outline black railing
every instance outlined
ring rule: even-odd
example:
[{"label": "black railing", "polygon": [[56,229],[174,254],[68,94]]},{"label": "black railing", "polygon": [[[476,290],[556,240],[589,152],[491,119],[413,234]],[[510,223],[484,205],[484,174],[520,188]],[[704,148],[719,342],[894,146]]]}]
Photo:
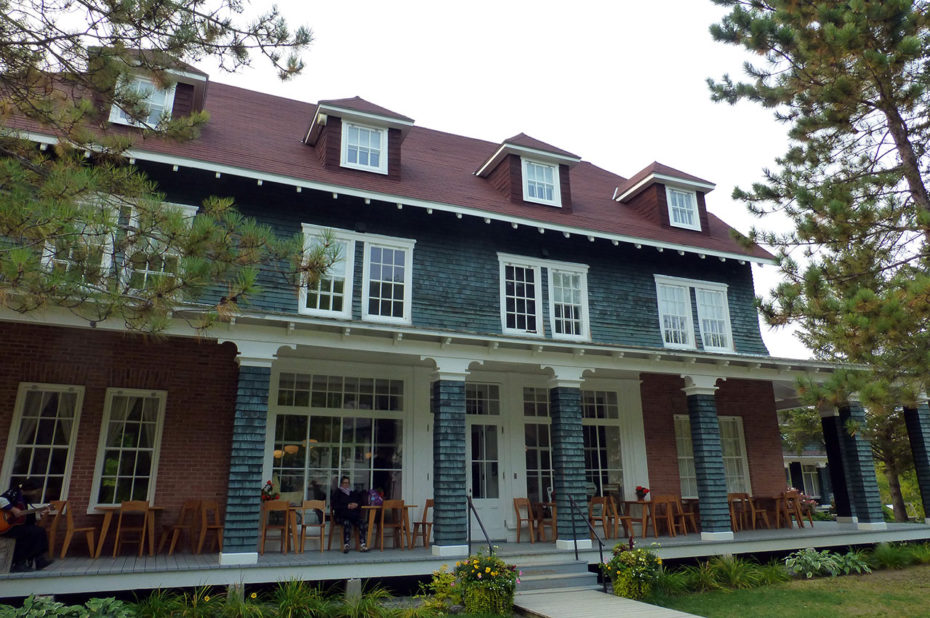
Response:
[{"label": "black railing", "polygon": [[[603,553],[604,543],[599,536],[597,532],[590,522],[586,514],[582,513],[575,502],[572,496],[568,494],[568,498],[571,509],[572,534],[574,546],[575,560],[579,560],[576,526],[576,522],[579,517],[584,521],[591,534],[597,540],[599,548],[599,567],[604,564],[604,558]],[[603,591],[607,593],[607,577],[602,575],[602,581]]]},{"label": "black railing", "polygon": [[[475,515],[474,516],[486,540],[490,556],[494,554],[493,546],[479,515],[473,504],[472,498],[469,494],[467,497],[468,510]],[[468,555],[472,554],[471,548],[472,542],[471,540],[472,534],[471,516],[469,514],[468,521]]]}]

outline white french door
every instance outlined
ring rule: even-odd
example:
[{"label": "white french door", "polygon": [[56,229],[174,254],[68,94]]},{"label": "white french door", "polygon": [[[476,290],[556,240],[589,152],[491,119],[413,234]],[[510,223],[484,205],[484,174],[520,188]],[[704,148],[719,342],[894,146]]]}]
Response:
[{"label": "white french door", "polygon": [[[503,435],[499,386],[495,384],[479,384],[467,383],[466,388],[466,454],[467,460],[466,485],[482,523],[491,540],[504,540],[507,535],[505,524],[506,514],[503,505],[504,498],[503,483],[506,464],[504,460]],[[472,540],[483,541],[484,537],[474,515],[470,513]]]}]

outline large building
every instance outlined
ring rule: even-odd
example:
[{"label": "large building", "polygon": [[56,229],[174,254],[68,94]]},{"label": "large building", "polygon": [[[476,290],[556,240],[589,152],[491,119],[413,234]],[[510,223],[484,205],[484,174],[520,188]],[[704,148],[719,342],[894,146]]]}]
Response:
[{"label": "large building", "polygon": [[[209,110],[210,122],[191,143],[140,140],[129,154],[165,193],[170,206],[192,212],[209,195],[234,196],[239,210],[287,235],[300,233],[311,248],[327,230],[341,247],[341,259],[320,282],[297,291],[269,272],[237,316],[202,336],[178,313],[162,339],[128,336],[120,323],[87,324],[62,309],[24,316],[4,312],[0,326],[4,355],[0,376],[0,431],[7,432],[0,484],[29,475],[44,482],[44,500],[68,497],[80,522],[93,520],[96,508],[134,497],[175,510],[187,498],[215,498],[225,505],[224,565],[256,561],[260,487],[269,479],[292,501],[327,495],[339,476],[417,504],[435,498],[434,554],[463,554],[468,532],[467,495],[494,540],[515,537],[514,497],[556,501],[560,547],[574,540],[569,496],[582,505],[594,494],[632,498],[637,485],[698,500],[703,538],[732,538],[726,493],[775,494],[786,487],[776,409],[792,402],[796,378],[831,371],[825,363],[771,358],[760,336],[750,264],[773,262],[767,251],[735,241],[731,228],[706,209],[713,183],[655,162],[626,178],[522,133],[496,144],[421,127],[409,118],[358,98],[306,103],[216,83],[190,71],[170,91],[149,90],[153,110]],[[862,410],[854,403],[826,413],[824,424],[841,514],[875,528],[882,525],[868,444],[838,429]],[[25,123],[20,128],[39,145],[55,142],[52,133]],[[110,131],[138,132],[122,114],[113,112]],[[104,267],[134,269],[142,282],[150,266],[114,261]]]}]

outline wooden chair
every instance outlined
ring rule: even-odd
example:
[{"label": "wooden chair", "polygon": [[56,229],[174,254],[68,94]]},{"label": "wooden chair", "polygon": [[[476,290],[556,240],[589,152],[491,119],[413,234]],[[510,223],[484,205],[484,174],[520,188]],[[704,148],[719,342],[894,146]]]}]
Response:
[{"label": "wooden chair", "polygon": [[300,518],[300,532],[298,552],[303,553],[307,536],[307,528],[318,528],[318,533],[314,532],[311,538],[318,538],[320,546],[320,551],[322,554],[324,547],[324,539],[326,524],[326,515],[325,511],[326,507],[324,500],[304,500],[299,510]]},{"label": "wooden chair", "polygon": [[123,501],[120,507],[113,553],[113,557],[117,556],[123,543],[138,543],[138,556],[142,556],[147,537],[150,513],[148,501]]},{"label": "wooden chair", "polygon": [[[57,533],[57,529],[63,519],[65,523],[65,533],[60,554],[60,559],[65,557],[75,534],[84,534],[88,547],[89,556],[94,558],[96,549],[95,540],[96,527],[85,527],[77,528],[74,526],[73,517],[70,507],[69,501],[65,500],[51,501],[50,506],[56,513],[50,525],[50,538],[54,539]],[[54,548],[53,541],[50,540],[49,553],[50,555],[54,553]]]},{"label": "wooden chair", "polygon": [[658,528],[660,523],[664,525],[664,530],[669,536],[676,537],[676,523],[674,515],[674,506],[676,497],[671,495],[659,495],[653,494],[651,501],[652,507],[654,534],[658,535]]},{"label": "wooden chair", "polygon": [[791,527],[791,519],[793,516],[799,528],[804,528],[803,517],[800,504],[800,492],[796,490],[790,490],[782,493],[782,499],[783,513],[786,519],[786,523]]},{"label": "wooden chair", "polygon": [[521,538],[521,528],[525,525],[527,527],[531,543],[535,543],[535,538],[536,534],[534,521],[533,512],[530,502],[527,498],[514,498],[513,502],[516,515],[517,542],[519,543]]},{"label": "wooden chair", "polygon": [[593,529],[600,522],[603,529],[605,539],[610,538],[613,526],[611,522],[611,517],[608,502],[609,498],[601,496],[593,496],[589,502],[588,507],[588,520]]},{"label": "wooden chair", "polygon": [[409,545],[410,549],[414,548],[417,537],[420,536],[423,540],[423,547],[430,547],[430,538],[433,524],[430,518],[430,511],[434,506],[434,499],[427,499],[425,505],[421,521],[414,522]]},{"label": "wooden chair", "polygon": [[380,551],[384,551],[384,539],[386,530],[390,529],[392,532],[394,547],[404,549],[409,542],[407,538],[407,532],[405,521],[405,510],[404,501],[399,499],[388,499],[383,501],[381,508],[379,531],[379,545]]},{"label": "wooden chair", "polygon": [[265,546],[268,533],[277,530],[280,534],[280,551],[286,555],[291,544],[291,523],[289,505],[286,500],[270,500],[262,503],[262,511],[260,533],[259,553],[263,555],[265,551]]},{"label": "wooden chair", "polygon": [[37,522],[39,526],[45,529],[48,541],[48,555],[52,557],[55,553],[55,549],[57,540],[57,533],[61,518],[63,514],[64,505],[66,501],[62,500],[56,500],[48,502],[49,513]]},{"label": "wooden chair", "polygon": [[556,523],[557,519],[556,514],[556,509],[554,503],[546,503],[536,502],[531,505],[532,509],[533,521],[538,540],[545,542],[546,540],[545,528],[548,526],[552,534],[553,541],[556,540]]},{"label": "wooden chair", "polygon": [[[327,550],[331,550],[333,535],[336,534],[339,549],[342,547],[343,531],[343,524],[335,516],[333,509],[330,509],[330,523],[327,547]],[[363,539],[360,539],[358,529],[353,526],[353,531],[352,533],[355,539],[356,549],[357,551],[361,549],[361,543]]]},{"label": "wooden chair", "polygon": [[194,529],[198,512],[200,508],[200,500],[191,499],[184,501],[181,508],[177,519],[174,524],[163,524],[158,546],[158,553],[162,552],[169,538],[171,539],[168,555],[173,555],[179,540],[182,534],[186,533],[191,549],[191,553],[194,553]]},{"label": "wooden chair", "polygon": [[747,518],[749,519],[752,529],[756,529],[759,524],[764,524],[766,528],[770,528],[771,526],[767,511],[766,509],[757,504],[756,500],[752,497],[747,497],[747,500],[745,504],[748,508]]},{"label": "wooden chair", "polygon": [[730,514],[732,530],[735,532],[748,528],[749,498],[748,493],[738,492],[733,493],[728,493],[727,497]]},{"label": "wooden chair", "polygon": [[613,535],[618,538],[620,526],[622,526],[625,539],[633,535],[633,519],[630,515],[624,514],[620,514],[617,502],[613,497],[609,497],[607,505],[610,511],[610,516],[613,528]]},{"label": "wooden chair", "polygon": [[698,525],[697,514],[690,505],[686,509],[682,502],[681,497],[677,496],[674,496],[674,506],[675,517],[681,521],[683,531],[685,535],[688,533],[688,525],[690,522],[691,531],[697,533],[698,531]]},{"label": "wooden chair", "polygon": [[211,551],[222,551],[223,545],[223,525],[221,521],[219,506],[215,500],[209,501],[201,501],[199,509],[200,515],[200,532],[195,554],[201,554],[208,533],[213,532],[214,536],[211,540]]}]

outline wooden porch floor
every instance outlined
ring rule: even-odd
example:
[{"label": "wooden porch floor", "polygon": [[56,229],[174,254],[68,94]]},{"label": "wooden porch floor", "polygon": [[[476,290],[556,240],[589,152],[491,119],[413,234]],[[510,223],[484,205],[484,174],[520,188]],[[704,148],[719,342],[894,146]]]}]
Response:
[{"label": "wooden porch floor", "polygon": [[[0,575],[0,599],[32,594],[68,594],[199,586],[203,585],[258,584],[295,579],[317,581],[427,575],[445,565],[454,566],[455,557],[438,558],[422,547],[412,550],[388,549],[366,553],[333,551],[320,552],[311,545],[304,554],[268,552],[253,565],[220,566],[218,554],[194,555],[183,553],[150,557],[123,556],[118,558],[102,557],[96,560],[85,557],[58,559],[44,571]],[[836,547],[883,542],[930,540],[930,526],[922,524],[888,524],[886,531],[861,531],[853,524],[840,524],[833,522],[815,522],[814,527],[738,532],[732,541],[701,542],[699,535],[636,539],[637,546],[647,547],[655,543],[657,552],[665,559],[689,558],[719,555],[793,550],[808,547]],[[573,551],[558,550],[553,543],[524,543],[496,543],[496,554],[519,566],[574,559]],[[580,558],[593,564],[599,561],[596,543],[594,550],[580,551]],[[486,543],[473,543],[472,551],[487,550]],[[605,553],[618,541],[611,539]]]}]

